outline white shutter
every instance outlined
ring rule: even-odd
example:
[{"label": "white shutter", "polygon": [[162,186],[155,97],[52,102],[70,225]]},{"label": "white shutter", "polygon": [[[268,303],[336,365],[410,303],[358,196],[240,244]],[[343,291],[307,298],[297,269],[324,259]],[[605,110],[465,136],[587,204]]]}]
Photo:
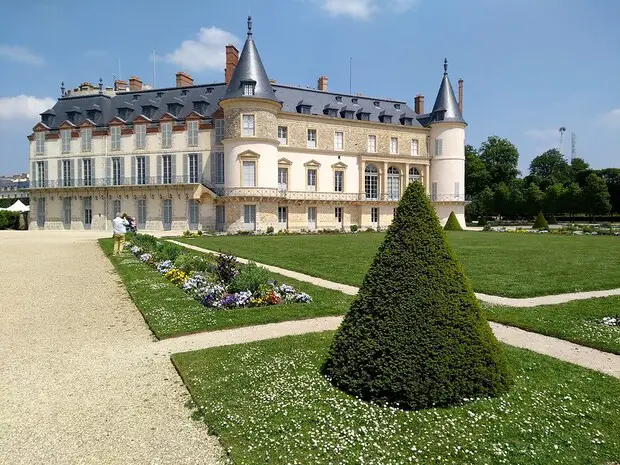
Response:
[{"label": "white shutter", "polygon": [[256,166],[254,161],[243,161],[243,187],[255,187]]}]

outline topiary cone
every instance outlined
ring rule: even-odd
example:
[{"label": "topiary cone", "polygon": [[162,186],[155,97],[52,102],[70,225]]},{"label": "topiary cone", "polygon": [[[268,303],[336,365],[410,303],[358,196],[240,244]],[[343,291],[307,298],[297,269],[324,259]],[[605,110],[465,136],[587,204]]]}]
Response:
[{"label": "topiary cone", "polygon": [[549,229],[548,224],[542,212],[539,212],[532,227],[532,229]]},{"label": "topiary cone", "polygon": [[463,229],[460,224],[453,210],[451,212],[447,221],[444,227],[444,230],[457,231],[462,231]]},{"label": "topiary cone", "polygon": [[510,384],[510,377],[501,347],[492,333],[458,261],[448,244],[437,217],[420,183],[411,183],[405,192],[392,222],[357,295],[334,338],[328,356],[321,369],[332,384],[350,394],[372,402],[385,403],[407,409],[418,409],[459,404],[466,398],[497,396],[507,391]]}]

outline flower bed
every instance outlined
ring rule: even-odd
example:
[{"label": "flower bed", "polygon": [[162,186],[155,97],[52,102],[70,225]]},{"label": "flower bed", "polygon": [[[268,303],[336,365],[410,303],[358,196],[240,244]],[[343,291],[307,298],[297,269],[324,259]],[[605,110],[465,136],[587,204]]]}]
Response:
[{"label": "flower bed", "polygon": [[189,294],[206,307],[216,309],[228,309],[296,303],[312,303],[311,296],[303,292],[298,292],[291,286],[270,280],[266,271],[252,263],[242,266],[233,255],[220,254],[213,263],[200,256],[190,254],[178,246],[157,240],[147,235],[135,235],[126,247],[142,262],[151,266],[173,283]]}]

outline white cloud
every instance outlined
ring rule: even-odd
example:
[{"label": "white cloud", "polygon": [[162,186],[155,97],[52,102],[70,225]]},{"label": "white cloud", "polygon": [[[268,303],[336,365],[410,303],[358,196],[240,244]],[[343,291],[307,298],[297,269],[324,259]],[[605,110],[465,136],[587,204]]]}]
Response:
[{"label": "white cloud", "polygon": [[559,128],[555,129],[548,128],[546,129],[534,129],[525,131],[525,135],[534,140],[539,141],[546,142],[555,139],[559,139]]},{"label": "white cloud", "polygon": [[15,62],[38,66],[42,65],[46,62],[43,58],[33,53],[26,48],[20,46],[4,45],[0,44],[0,57]]},{"label": "white cloud", "polygon": [[213,69],[222,70],[225,66],[225,46],[230,43],[235,44],[239,44],[239,39],[232,34],[216,27],[202,28],[197,34],[195,40],[185,40],[181,44],[175,51],[162,57],[164,61],[176,64],[188,71],[200,71]]},{"label": "white cloud", "polygon": [[620,108],[617,108],[600,115],[599,119],[600,123],[604,126],[615,128],[620,128]]},{"label": "white cloud", "polygon": [[401,13],[406,11],[418,3],[418,0],[320,0],[323,9],[332,16],[348,16],[355,19],[365,20],[370,18],[372,14],[386,9],[394,12]]},{"label": "white cloud", "polygon": [[56,99],[47,97],[43,98],[34,97],[34,96],[19,95],[14,97],[0,97],[0,120],[10,121],[21,120],[34,120],[38,119],[39,114],[50,108],[56,103]]}]

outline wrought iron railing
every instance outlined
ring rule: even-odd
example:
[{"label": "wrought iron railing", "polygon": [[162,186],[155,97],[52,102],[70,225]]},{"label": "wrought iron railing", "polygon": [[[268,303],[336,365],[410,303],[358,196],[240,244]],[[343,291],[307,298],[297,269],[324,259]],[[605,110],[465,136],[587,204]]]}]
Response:
[{"label": "wrought iron railing", "polygon": [[220,191],[221,190],[207,179],[184,175],[182,176],[152,176],[116,177],[116,176],[101,178],[64,179],[56,180],[36,180],[31,183],[31,189],[42,188],[73,188],[96,187],[150,186],[161,185],[200,184],[206,186],[211,189]]}]

